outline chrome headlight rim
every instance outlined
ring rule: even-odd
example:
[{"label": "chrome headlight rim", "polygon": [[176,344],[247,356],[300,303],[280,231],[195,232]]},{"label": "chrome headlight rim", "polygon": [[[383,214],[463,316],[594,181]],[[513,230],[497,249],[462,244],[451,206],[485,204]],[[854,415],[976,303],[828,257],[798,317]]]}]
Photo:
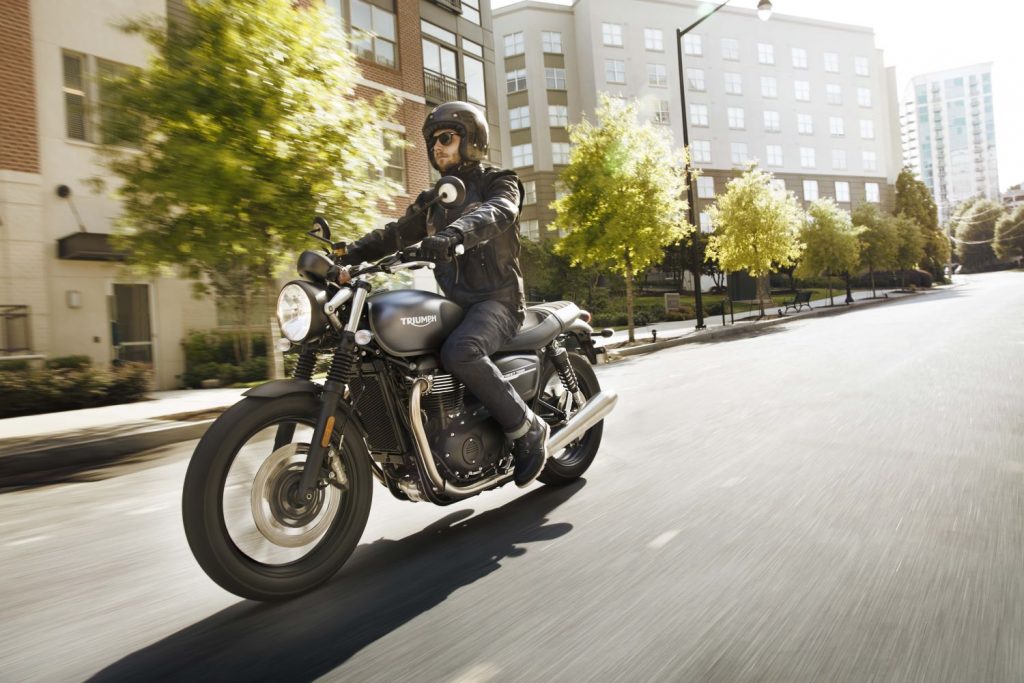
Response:
[{"label": "chrome headlight rim", "polygon": [[328,322],[323,310],[327,297],[325,290],[306,281],[296,280],[284,285],[279,293],[276,310],[279,325],[283,337],[293,343],[301,343],[321,335]]}]

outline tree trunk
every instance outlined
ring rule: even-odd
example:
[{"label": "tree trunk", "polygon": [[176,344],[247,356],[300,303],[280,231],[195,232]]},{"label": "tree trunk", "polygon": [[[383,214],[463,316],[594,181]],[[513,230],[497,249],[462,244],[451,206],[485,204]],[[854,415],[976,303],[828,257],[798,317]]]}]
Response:
[{"label": "tree trunk", "polygon": [[848,304],[853,303],[852,291],[851,284],[851,277],[848,271],[844,273],[846,289],[846,301],[844,301]]},{"label": "tree trunk", "polygon": [[827,278],[829,294],[830,303],[830,307],[835,305],[834,304],[833,291],[832,287],[832,283],[831,279],[832,275],[831,271],[828,271]]},{"label": "tree trunk", "polygon": [[877,298],[876,292],[875,281],[875,273],[872,265],[869,264],[869,268],[870,276],[872,291],[872,299]]},{"label": "tree trunk", "polygon": [[625,251],[625,264],[626,268],[625,279],[628,331],[628,342],[632,344],[635,340],[634,310],[633,293],[633,271],[629,251]]},{"label": "tree trunk", "polygon": [[769,299],[768,282],[769,274],[755,275],[757,296],[759,307],[759,314],[764,317],[765,314],[765,305]]}]

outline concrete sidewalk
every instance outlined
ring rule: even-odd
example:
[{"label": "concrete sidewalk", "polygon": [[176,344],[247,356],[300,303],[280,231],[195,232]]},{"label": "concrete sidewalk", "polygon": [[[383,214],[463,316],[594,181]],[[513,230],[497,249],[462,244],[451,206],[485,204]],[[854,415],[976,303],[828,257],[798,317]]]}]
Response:
[{"label": "concrete sidewalk", "polygon": [[[239,400],[246,389],[211,389],[152,392],[147,400],[136,403],[4,419],[0,421],[0,489],[39,484],[39,474],[63,470],[73,471],[109,464],[142,451],[200,437],[219,414]],[[754,321],[758,311],[736,315],[734,324],[727,315],[723,326],[721,316],[706,317],[707,330],[695,331],[693,321],[665,322],[635,328],[636,344],[627,347],[628,331],[617,331],[611,338],[599,338],[597,343],[606,349],[605,360],[610,361],[687,343],[696,343],[745,334],[757,329],[811,316],[835,314],[914,295],[907,293],[888,292],[888,298],[870,299],[870,292],[854,292],[855,304],[844,305],[845,291],[836,297],[836,306],[829,307],[827,301],[814,301],[812,309],[778,317],[779,305],[765,312],[771,317]],[[657,330],[657,342],[651,342],[652,330]],[[939,287],[924,292],[943,289]]]}]

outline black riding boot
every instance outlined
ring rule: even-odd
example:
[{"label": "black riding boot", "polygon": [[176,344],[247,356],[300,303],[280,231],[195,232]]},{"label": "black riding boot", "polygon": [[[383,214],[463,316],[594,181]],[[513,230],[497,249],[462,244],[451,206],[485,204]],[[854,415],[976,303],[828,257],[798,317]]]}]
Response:
[{"label": "black riding boot", "polygon": [[547,444],[550,433],[549,425],[530,412],[525,432],[514,441],[514,458],[515,462],[514,479],[517,487],[524,487],[531,483],[541,473],[547,458]]}]

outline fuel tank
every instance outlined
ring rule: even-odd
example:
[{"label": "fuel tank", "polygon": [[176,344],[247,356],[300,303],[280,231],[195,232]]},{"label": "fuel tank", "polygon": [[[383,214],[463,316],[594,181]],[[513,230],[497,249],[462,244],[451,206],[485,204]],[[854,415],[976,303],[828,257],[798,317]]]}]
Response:
[{"label": "fuel tank", "polygon": [[463,319],[464,313],[461,307],[448,299],[433,293],[410,289],[375,293],[368,298],[368,316],[371,331],[381,348],[389,354],[400,357],[421,355],[437,352],[446,338]]}]

